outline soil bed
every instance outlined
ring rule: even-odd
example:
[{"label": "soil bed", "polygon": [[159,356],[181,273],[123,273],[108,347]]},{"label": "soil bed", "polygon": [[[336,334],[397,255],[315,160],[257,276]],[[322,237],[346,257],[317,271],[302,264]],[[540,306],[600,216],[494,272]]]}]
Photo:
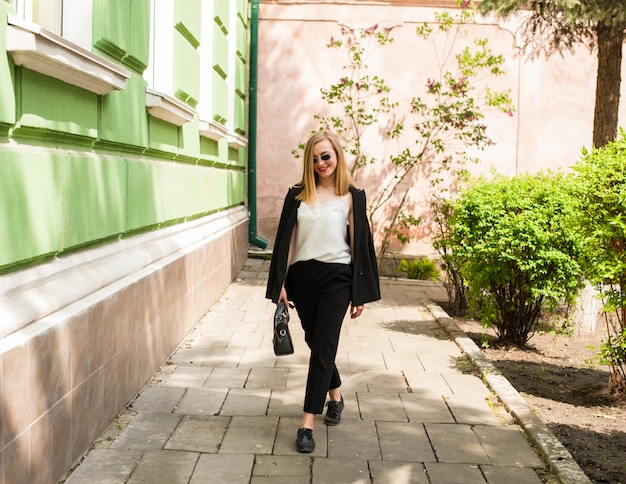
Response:
[{"label": "soil bed", "polygon": [[[596,334],[583,336],[569,336],[563,333],[556,333],[547,327],[533,335],[525,349],[499,345],[492,330],[483,335],[481,322],[470,319],[454,318],[457,323],[519,392],[572,455],[581,468],[594,483],[626,483],[626,398],[608,393],[609,367],[598,364],[595,359],[602,341],[606,340],[606,330],[599,320]],[[486,336],[488,344],[486,348],[480,343]]]}]

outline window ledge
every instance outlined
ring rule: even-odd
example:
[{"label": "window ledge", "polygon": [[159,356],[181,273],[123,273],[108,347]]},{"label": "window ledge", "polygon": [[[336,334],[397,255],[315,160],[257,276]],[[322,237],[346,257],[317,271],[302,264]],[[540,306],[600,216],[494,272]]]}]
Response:
[{"label": "window ledge", "polygon": [[193,120],[195,115],[195,110],[184,103],[172,97],[159,92],[148,89],[146,91],[146,106],[149,114],[152,116],[178,126],[182,125]]},{"label": "window ledge", "polygon": [[218,141],[228,135],[228,129],[222,125],[214,121],[208,122],[201,122],[199,127],[200,135],[213,140]]},{"label": "window ledge", "polygon": [[228,137],[228,141],[229,147],[236,149],[239,149],[247,146],[247,139],[242,136],[235,134],[229,134]]},{"label": "window ledge", "polygon": [[15,64],[76,86],[99,95],[104,95],[114,90],[124,89],[127,80],[131,76],[130,72],[68,41],[57,35],[46,30],[35,24],[28,23],[10,15],[8,19],[6,42],[7,51],[11,56]]}]

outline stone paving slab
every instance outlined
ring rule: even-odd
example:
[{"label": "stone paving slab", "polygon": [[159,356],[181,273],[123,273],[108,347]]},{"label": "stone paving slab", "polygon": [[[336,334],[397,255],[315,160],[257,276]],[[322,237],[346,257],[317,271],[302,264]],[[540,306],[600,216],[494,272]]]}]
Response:
[{"label": "stone paving slab", "polygon": [[154,386],[145,388],[132,405],[133,410],[143,413],[172,413],[187,391],[183,388],[174,388]]},{"label": "stone paving slab", "polygon": [[355,371],[372,370],[385,370],[386,368],[384,359],[382,353],[372,354],[372,351],[349,351],[348,354],[349,370]]},{"label": "stone paving slab", "polygon": [[250,454],[237,454],[227,455],[201,454],[196,465],[195,469],[189,484],[249,484],[254,464],[254,455]]},{"label": "stone paving slab", "polygon": [[271,393],[270,389],[253,388],[251,389],[246,388],[242,389],[233,389],[229,391],[220,413],[222,415],[253,416],[262,416],[266,415]]},{"label": "stone paving slab", "polygon": [[285,477],[289,476],[293,478],[292,482],[299,481],[308,481],[311,472],[312,458],[301,454],[295,456],[283,456],[279,455],[265,456],[257,456],[255,460],[253,477]]},{"label": "stone paving slab", "polygon": [[499,426],[501,423],[493,411],[486,402],[484,397],[479,397],[474,394],[456,394],[446,398],[446,403],[453,415],[456,422],[464,424],[475,425],[486,424]]},{"label": "stone paving slab", "polygon": [[489,459],[482,446],[479,440],[472,430],[471,426],[459,424],[446,424],[426,423],[425,427],[432,445],[438,462],[445,463],[484,464],[490,463]]},{"label": "stone paving slab", "polygon": [[301,418],[303,405],[302,398],[302,390],[290,389],[288,390],[272,390],[269,405],[267,410],[267,414],[285,417]]},{"label": "stone paving slab", "polygon": [[404,422],[408,421],[400,396],[396,393],[359,393],[358,398],[361,417],[363,420],[386,421],[397,421]]},{"label": "stone paving slab", "polygon": [[196,363],[200,366],[206,357],[209,349],[205,347],[191,347],[187,348],[182,348],[177,351],[176,354],[172,355],[170,359],[170,362],[175,365],[180,365],[182,366],[193,363]]},{"label": "stone paving slab", "polygon": [[484,400],[489,397],[491,393],[487,387],[481,383],[478,376],[453,372],[455,373],[444,373],[441,375],[454,394],[457,394],[465,396],[475,396]]},{"label": "stone paving slab", "polygon": [[162,449],[173,432],[180,422],[183,417],[182,415],[162,414],[149,413],[143,414],[140,413],[122,432],[118,437],[111,445],[111,449]]},{"label": "stone paving slab", "polygon": [[164,448],[167,450],[179,450],[200,452],[207,453],[217,453],[230,423],[231,418],[215,416],[209,417],[201,417],[191,415],[183,418],[180,424],[172,434]]},{"label": "stone paving slab", "polygon": [[162,384],[166,386],[170,386],[182,388],[202,388],[210,373],[210,369],[200,366],[177,366],[166,380]]},{"label": "stone paving slab", "polygon": [[407,381],[409,386],[414,394],[428,395],[448,397],[454,394],[443,377],[442,372],[434,371],[426,371],[421,368],[408,368],[403,370],[404,375]]},{"label": "stone paving slab", "polygon": [[417,355],[425,371],[449,372],[455,370],[458,366],[457,360],[465,357],[459,352],[443,347],[440,349],[429,349],[420,351],[418,348]]},{"label": "stone paving slab", "polygon": [[479,466],[489,484],[539,484],[541,481],[533,469],[521,467],[484,466]]},{"label": "stone paving slab", "polygon": [[252,367],[245,385],[246,389],[262,389],[281,390],[286,388],[288,369],[286,368],[258,367]]},{"label": "stone paving slab", "polygon": [[368,392],[377,393],[405,393],[409,391],[407,382],[402,371],[398,369],[399,370],[365,370],[364,373],[366,379]]},{"label": "stone paving slab", "polygon": [[455,422],[454,418],[442,396],[438,395],[426,395],[414,393],[408,394],[400,394],[400,398],[409,421],[422,423],[426,422],[453,423]]},{"label": "stone paving slab", "polygon": [[137,467],[129,479],[128,484],[145,484],[159,482],[166,482],[170,484],[187,484],[191,478],[199,458],[201,454],[194,452],[170,452],[163,450],[150,450],[144,454]]},{"label": "stone paving slab", "polygon": [[173,411],[177,414],[190,415],[215,415],[219,413],[229,392],[225,389],[212,390],[201,388],[189,388]]},{"label": "stone paving slab", "polygon": [[382,459],[375,421],[359,420],[361,421],[342,421],[340,425],[328,428],[328,455],[336,459]]},{"label": "stone paving slab", "polygon": [[137,465],[144,451],[115,450],[107,449],[93,449],[81,464],[70,476],[67,480],[65,484],[91,484],[95,483],[104,484],[117,484],[125,482]]},{"label": "stone paving slab", "polygon": [[238,416],[233,417],[222,442],[219,453],[240,454],[271,454],[274,446],[275,437],[278,425],[278,418],[271,416]]},{"label": "stone paving slab", "polygon": [[216,367],[234,368],[238,367],[240,361],[245,351],[244,349],[239,348],[235,349],[227,348],[219,349],[212,350],[208,356],[204,360],[202,364],[203,366]]},{"label": "stone paving slab", "polygon": [[491,426],[477,425],[472,428],[489,457],[492,466],[531,467],[541,468],[543,464],[533,449],[529,447],[526,439],[518,427],[512,426]]},{"label": "stone paving slab", "polygon": [[204,384],[204,388],[215,389],[244,388],[250,372],[249,368],[244,367],[228,368],[219,367],[206,370],[210,372],[208,377]]},{"label": "stone paving slab", "polygon": [[257,367],[271,368],[275,366],[276,358],[273,353],[265,348],[260,349],[256,348],[254,349],[245,349],[238,364],[241,367],[248,367],[252,368]]},{"label": "stone paving slab", "polygon": [[407,462],[437,462],[430,441],[423,425],[414,423],[386,422],[377,422],[378,437],[381,449],[383,460]]},{"label": "stone paving slab", "polygon": [[410,353],[391,351],[383,352],[383,358],[385,363],[385,367],[389,370],[398,370],[402,371],[408,368],[417,368],[415,367],[423,368],[419,359],[416,353],[408,352]]},{"label": "stone paving slab", "polygon": [[423,464],[419,463],[396,462],[384,460],[385,461],[370,461],[370,474],[372,478],[372,484],[430,484]]},{"label": "stone paving slab", "polygon": [[430,484],[485,484],[485,479],[479,466],[474,464],[437,463],[425,463],[426,472],[430,480]]},{"label": "stone paving slab", "polygon": [[340,426],[326,427],[322,415],[316,417],[314,436],[317,448],[310,454],[298,454],[294,442],[301,417],[309,354],[296,312],[292,310],[290,326],[297,353],[280,359],[273,355],[271,340],[273,305],[264,298],[267,261],[253,262],[254,270],[244,270],[184,340],[125,413],[131,420],[107,448],[92,450],[66,481],[70,484],[119,482],[161,484],[183,483],[322,484],[337,482],[389,484],[430,483],[534,484],[541,482],[535,470],[545,473],[546,465],[533,449],[520,426],[503,422],[488,404],[493,395],[462,350],[468,343],[457,344],[447,335],[450,322],[430,298],[446,296],[436,284],[411,281],[382,280],[383,300],[367,305],[361,319],[344,321],[337,361],[342,377],[342,392],[346,404]]},{"label": "stone paving slab", "polygon": [[310,478],[303,479],[301,480],[297,479],[292,476],[274,476],[270,477],[264,476],[252,476],[249,484],[295,484],[301,481],[303,484],[307,484],[310,482]]},{"label": "stone paving slab", "polygon": [[355,394],[359,392],[368,392],[367,379],[364,371],[345,371],[341,373],[342,383],[342,388],[345,393],[349,393],[350,392]]},{"label": "stone paving slab", "polygon": [[313,463],[312,478],[312,484],[344,483],[357,484],[368,484],[371,482],[368,464],[367,460],[363,459],[344,458],[334,457],[326,459],[315,459]]}]

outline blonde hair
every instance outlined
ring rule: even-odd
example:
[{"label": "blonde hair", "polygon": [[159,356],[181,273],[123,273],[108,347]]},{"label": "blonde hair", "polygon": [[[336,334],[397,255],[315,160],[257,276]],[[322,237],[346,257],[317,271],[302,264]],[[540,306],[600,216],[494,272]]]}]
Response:
[{"label": "blonde hair", "polygon": [[318,131],[311,136],[306,143],[304,151],[303,164],[303,173],[302,178],[298,185],[303,187],[302,191],[296,198],[301,201],[308,203],[314,202],[316,197],[317,176],[314,170],[314,162],[313,147],[319,142],[323,140],[328,140],[331,144],[337,157],[337,164],[335,172],[335,194],[339,196],[346,195],[352,182],[352,178],[346,164],[344,152],[339,139],[335,133],[328,131]]}]

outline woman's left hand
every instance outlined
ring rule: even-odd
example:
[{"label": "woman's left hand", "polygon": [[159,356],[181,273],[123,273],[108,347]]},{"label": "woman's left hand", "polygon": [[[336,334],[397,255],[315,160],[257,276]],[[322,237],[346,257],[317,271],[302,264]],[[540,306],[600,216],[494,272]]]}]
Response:
[{"label": "woman's left hand", "polygon": [[350,315],[351,319],[357,318],[361,315],[364,308],[364,306],[363,305],[355,306],[351,305],[350,311]]}]

